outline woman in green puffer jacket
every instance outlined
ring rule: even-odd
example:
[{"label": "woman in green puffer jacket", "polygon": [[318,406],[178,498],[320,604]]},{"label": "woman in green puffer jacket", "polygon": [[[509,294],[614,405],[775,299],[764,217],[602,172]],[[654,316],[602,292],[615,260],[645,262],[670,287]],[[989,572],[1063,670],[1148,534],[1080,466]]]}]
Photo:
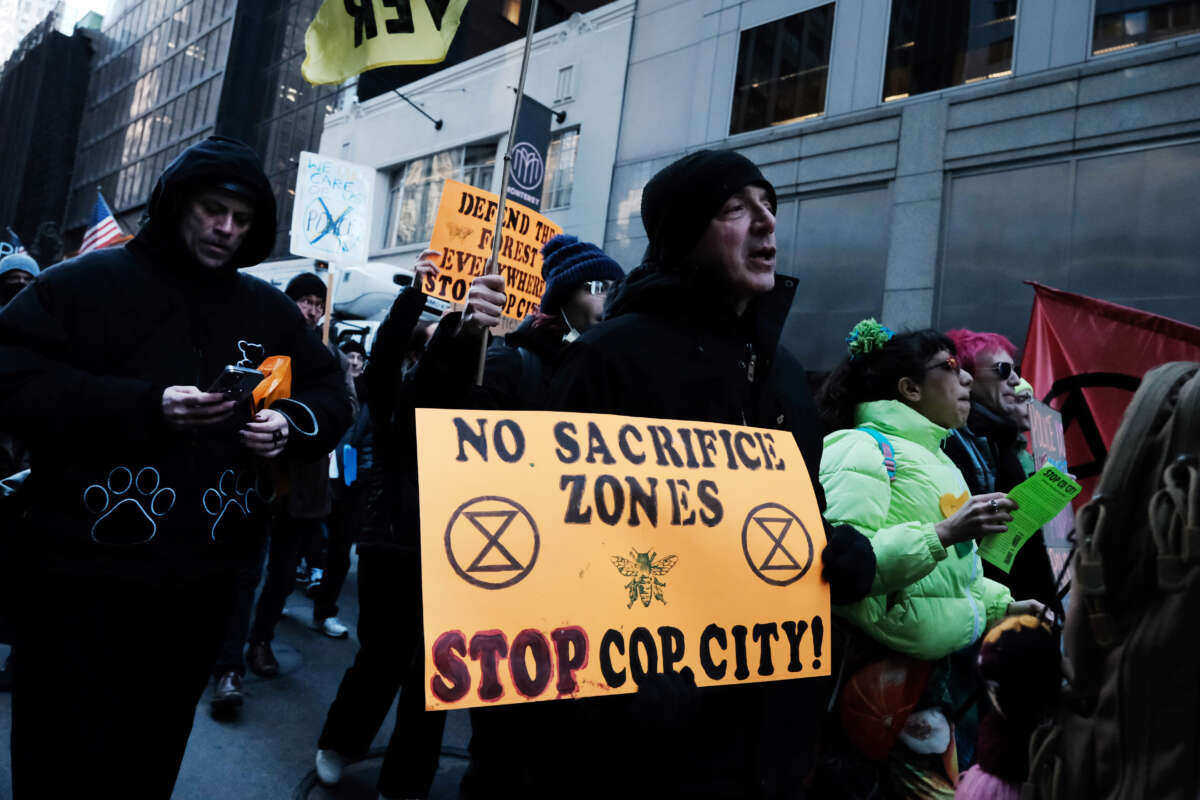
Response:
[{"label": "woman in green puffer jacket", "polygon": [[[828,501],[826,516],[832,523],[852,525],[870,538],[877,562],[873,590],[862,600],[833,610],[875,641],[879,658],[891,651],[935,664],[918,708],[944,714],[932,724],[950,730],[944,715],[962,698],[949,697],[949,655],[975,644],[989,627],[1010,613],[1039,613],[1036,601],[1014,603],[1007,588],[984,577],[976,540],[985,535],[1004,531],[1017,505],[1000,492],[971,497],[961,473],[939,447],[951,430],[964,424],[970,409],[970,374],[959,368],[953,342],[933,329],[897,335],[871,319],[858,324],[847,340],[851,353],[824,385],[817,400],[829,434],[825,439],[819,477]],[[924,750],[901,732],[900,740],[922,752],[940,754],[938,749]],[[940,791],[915,791],[911,796],[940,797]]]}]

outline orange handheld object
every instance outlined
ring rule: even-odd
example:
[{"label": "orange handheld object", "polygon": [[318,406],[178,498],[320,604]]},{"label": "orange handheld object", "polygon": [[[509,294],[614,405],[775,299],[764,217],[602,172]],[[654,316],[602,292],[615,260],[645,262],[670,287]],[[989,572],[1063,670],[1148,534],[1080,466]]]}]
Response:
[{"label": "orange handheld object", "polygon": [[252,392],[253,406],[256,411],[268,408],[276,401],[290,397],[291,387],[291,371],[290,356],[270,356],[257,368],[267,376]]}]

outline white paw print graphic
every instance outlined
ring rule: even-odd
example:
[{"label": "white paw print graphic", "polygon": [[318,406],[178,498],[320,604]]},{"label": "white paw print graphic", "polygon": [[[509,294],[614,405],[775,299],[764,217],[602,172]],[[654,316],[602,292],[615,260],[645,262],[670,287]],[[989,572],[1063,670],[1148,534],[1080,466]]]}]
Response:
[{"label": "white paw print graphic", "polygon": [[243,471],[235,474],[234,470],[226,469],[220,476],[217,487],[207,489],[202,498],[203,506],[206,513],[215,518],[211,530],[211,537],[214,542],[222,538],[226,530],[232,532],[238,530],[240,524],[250,516],[252,501],[269,502],[275,498],[269,473],[262,471]]},{"label": "white paw print graphic", "polygon": [[131,469],[120,465],[110,472],[105,485],[93,484],[84,489],[83,500],[86,508],[97,517],[91,529],[91,539],[97,543],[121,545],[144,544],[153,539],[157,532],[157,520],[172,510],[177,496],[173,489],[162,486],[159,471],[149,466],[141,468],[135,476]]}]

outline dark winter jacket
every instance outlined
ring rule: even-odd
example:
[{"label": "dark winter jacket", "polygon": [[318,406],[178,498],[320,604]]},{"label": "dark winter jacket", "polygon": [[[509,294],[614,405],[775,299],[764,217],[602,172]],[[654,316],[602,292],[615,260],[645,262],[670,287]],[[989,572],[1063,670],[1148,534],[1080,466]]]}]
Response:
[{"label": "dark winter jacket", "polygon": [[491,341],[486,353],[483,386],[474,385],[480,344],[476,338],[455,336],[460,320],[460,313],[451,313],[441,320],[414,378],[418,402],[422,406],[442,408],[467,408],[521,410],[537,410],[545,408],[546,394],[555,370],[568,345],[563,338],[564,330],[551,319],[535,327],[535,317],[528,318],[515,330],[503,338]]},{"label": "dark winter jacket", "polygon": [[[234,568],[259,553],[267,504],[275,493],[270,469],[241,445],[238,433],[251,414],[247,403],[230,422],[184,432],[166,426],[162,412],[162,392],[173,384],[207,389],[226,365],[256,366],[268,355],[289,355],[292,365],[292,397],[273,406],[290,420],[290,434],[282,460],[312,460],[328,452],[350,422],[350,405],[336,361],[307,328],[295,304],[269,284],[236,271],[269,255],[275,237],[275,209],[270,187],[252,151],[237,142],[213,138],[187,151],[162,174],[151,197],[148,223],[130,244],[89,253],[46,270],[0,314],[0,426],[20,432],[32,451],[32,528],[48,568],[65,573],[119,575],[151,582]],[[254,224],[229,266],[213,270],[194,262],[179,236],[179,217],[189,194],[198,187],[230,181],[251,187],[256,198]]]},{"label": "dark winter jacket", "polygon": [[[311,461],[293,460],[287,464],[287,494],[284,506],[287,515],[295,519],[325,519],[332,511],[332,503],[336,496],[330,478],[330,455],[325,453]],[[349,366],[345,355],[332,342],[325,345],[338,364],[342,380],[350,400],[352,419],[357,417],[359,407],[353,379],[349,375]],[[313,330],[312,335],[320,340],[318,331]]]},{"label": "dark winter jacket", "polygon": [[[994,492],[1008,492],[1026,478],[1025,468],[1018,455],[1019,427],[1010,419],[996,414],[973,400],[967,425],[954,431],[943,443],[943,449],[963,474],[972,495]],[[1061,607],[1056,593],[1054,577],[1041,531],[1032,536],[1017,554],[1011,569],[1007,574],[988,562],[984,562],[984,576],[1008,586],[1016,600],[1036,599],[1061,613]]]},{"label": "dark winter jacket", "polygon": [[[775,290],[758,298],[740,319],[718,293],[676,273],[652,271],[642,266],[630,274],[610,304],[608,320],[584,334],[565,355],[550,388],[550,408],[757,426],[789,431],[799,445],[821,508],[826,504],[817,476],[822,450],[822,430],[802,367],[786,349],[778,348],[780,333],[795,290],[795,280],[777,275]],[[803,781],[813,764],[816,738],[832,683],[827,679],[808,679],[698,690],[678,684],[652,688],[668,700],[638,695],[579,704],[580,726],[596,730],[595,753],[633,775],[675,796],[802,797]],[[846,580],[834,580],[838,603],[866,595],[876,565],[866,537],[847,528],[826,530],[831,542],[852,543]],[[659,709],[645,714],[647,704]]]},{"label": "dark winter jacket", "polygon": [[403,363],[406,345],[422,313],[425,299],[418,286],[409,286],[398,295],[387,317],[377,330],[364,374],[371,435],[372,468],[364,472],[360,467],[362,519],[356,539],[359,554],[374,551],[400,551],[416,554],[419,549],[419,523],[414,418],[411,386],[403,380]]}]

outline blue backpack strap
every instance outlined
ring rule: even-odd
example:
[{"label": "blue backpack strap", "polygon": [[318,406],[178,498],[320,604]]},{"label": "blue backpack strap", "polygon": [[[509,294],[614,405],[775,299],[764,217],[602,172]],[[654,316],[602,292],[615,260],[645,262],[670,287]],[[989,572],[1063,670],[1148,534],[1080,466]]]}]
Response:
[{"label": "blue backpack strap", "polygon": [[894,481],[896,476],[896,463],[893,449],[888,439],[878,431],[872,428],[864,426],[860,426],[856,429],[866,433],[872,437],[876,442],[880,450],[883,457],[883,463],[888,475],[889,481]]}]

